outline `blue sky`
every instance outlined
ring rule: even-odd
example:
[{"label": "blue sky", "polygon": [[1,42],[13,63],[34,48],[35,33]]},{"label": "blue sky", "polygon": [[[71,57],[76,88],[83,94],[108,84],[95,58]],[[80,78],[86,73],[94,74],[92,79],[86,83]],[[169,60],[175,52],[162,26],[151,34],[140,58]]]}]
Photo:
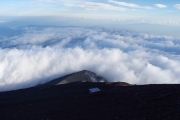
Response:
[{"label": "blue sky", "polygon": [[152,20],[170,21],[179,22],[180,22],[179,15],[180,17],[180,2],[177,0],[125,0],[127,1],[119,0],[3,0],[5,1],[0,1],[0,9],[1,7],[0,14],[2,16],[55,16],[73,16],[77,17],[78,16],[90,18],[112,18],[117,19],[121,18],[128,19]]},{"label": "blue sky", "polygon": [[[115,26],[127,24],[134,24],[138,23],[154,25],[164,25],[177,27],[171,31],[167,27],[160,30],[155,28],[159,28],[161,27],[152,28],[149,25],[148,27],[141,25],[140,31],[146,32],[151,31],[152,34],[157,33],[163,32],[163,35],[169,35],[170,31],[173,36],[174,34],[179,35],[178,31],[179,31],[180,21],[180,1],[178,0],[120,0],[0,0],[0,23],[3,23],[7,21],[16,21],[21,19],[21,23],[20,21],[19,24],[23,25],[23,22],[27,21],[27,24],[36,24],[67,25],[78,25],[82,26],[89,25],[89,26],[94,25],[107,25],[111,26],[111,25]],[[139,27],[138,26],[127,26],[124,28],[132,28],[138,31]],[[28,18],[33,17],[35,18]],[[146,29],[147,31],[143,30]]]}]

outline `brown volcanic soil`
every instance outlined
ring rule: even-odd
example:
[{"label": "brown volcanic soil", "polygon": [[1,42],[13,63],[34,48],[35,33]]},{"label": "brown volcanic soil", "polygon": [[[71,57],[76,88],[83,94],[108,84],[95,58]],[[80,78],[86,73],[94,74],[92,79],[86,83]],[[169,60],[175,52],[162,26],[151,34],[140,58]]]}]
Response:
[{"label": "brown volcanic soil", "polygon": [[[37,87],[15,91],[7,92],[0,93],[0,120],[14,120],[16,119],[21,120],[26,119],[33,120],[66,120],[100,120],[106,119],[113,120],[125,119],[129,120],[160,119],[180,119],[180,85],[145,85],[123,86],[120,85],[128,85],[124,83],[103,83],[81,82],[75,82],[73,83],[53,86],[47,87]],[[89,94],[88,89],[93,87],[99,87],[102,91],[98,93]]]}]

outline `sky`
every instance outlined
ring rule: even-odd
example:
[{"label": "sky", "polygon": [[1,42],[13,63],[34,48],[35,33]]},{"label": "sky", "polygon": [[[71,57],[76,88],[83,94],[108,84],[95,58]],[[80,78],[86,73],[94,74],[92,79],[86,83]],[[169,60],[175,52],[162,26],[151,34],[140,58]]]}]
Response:
[{"label": "sky", "polygon": [[146,0],[125,0],[127,1],[119,0],[1,0],[0,3],[0,16],[55,16],[82,17],[88,19],[112,19],[116,20],[131,19],[138,20],[142,22],[149,22],[153,23],[153,22],[161,24],[180,24],[180,2],[177,0],[150,0],[152,1]]}]

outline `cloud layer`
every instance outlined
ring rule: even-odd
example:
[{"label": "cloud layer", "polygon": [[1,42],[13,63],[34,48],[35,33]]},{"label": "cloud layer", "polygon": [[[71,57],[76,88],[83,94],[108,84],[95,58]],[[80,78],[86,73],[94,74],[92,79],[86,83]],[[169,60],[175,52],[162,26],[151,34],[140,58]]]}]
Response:
[{"label": "cloud layer", "polygon": [[180,43],[180,39],[164,36],[156,36],[124,30],[118,30],[107,28],[59,28],[47,27],[45,28],[23,27],[24,33],[16,36],[10,37],[0,36],[0,46],[1,44],[0,53],[0,91],[3,91],[17,89],[30,87],[47,82],[55,78],[74,72],[82,70],[90,70],[104,77],[110,81],[124,81],[131,84],[168,83],[179,83],[180,81]]},{"label": "cloud layer", "polygon": [[167,8],[167,6],[162,4],[155,4],[156,7],[163,8]]},{"label": "cloud layer", "polygon": [[180,9],[180,4],[175,4],[174,6],[178,9]]},{"label": "cloud layer", "polygon": [[115,0],[109,0],[110,3],[112,3],[122,6],[133,8],[139,8],[148,9],[152,9],[152,7],[148,6],[142,6],[132,3],[123,2],[119,2]]}]

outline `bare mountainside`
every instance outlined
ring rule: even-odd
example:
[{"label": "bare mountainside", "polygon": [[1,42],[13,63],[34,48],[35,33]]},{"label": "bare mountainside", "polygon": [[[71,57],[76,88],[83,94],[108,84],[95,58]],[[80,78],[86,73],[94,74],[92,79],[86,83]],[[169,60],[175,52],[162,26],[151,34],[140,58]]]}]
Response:
[{"label": "bare mountainside", "polygon": [[[171,119],[175,120],[180,118],[180,85],[178,84],[144,85],[131,85],[127,83],[123,82],[110,83],[106,82],[92,82],[91,79],[84,80],[84,77],[77,76],[82,75],[88,71],[80,71],[63,77],[47,83],[43,86],[41,86],[25,89],[0,93],[0,119],[3,120],[23,120],[62,120],[90,120],[94,119],[113,120],[118,120],[122,119],[131,120],[141,120],[164,119]],[[98,87],[101,91],[96,93],[90,94],[88,89]],[[66,81],[66,84],[58,84],[63,82],[61,81]],[[99,80],[102,80],[103,77],[98,76]],[[79,78],[77,80],[71,78]],[[95,73],[93,73],[96,77]]]},{"label": "bare mountainside", "polygon": [[77,81],[82,82],[106,82],[108,81],[104,78],[100,76],[95,74],[96,73],[94,73],[90,71],[84,70],[82,71],[81,71],[67,75],[56,79],[42,85],[40,86],[48,86],[57,85],[70,83],[75,82],[79,82]]}]

